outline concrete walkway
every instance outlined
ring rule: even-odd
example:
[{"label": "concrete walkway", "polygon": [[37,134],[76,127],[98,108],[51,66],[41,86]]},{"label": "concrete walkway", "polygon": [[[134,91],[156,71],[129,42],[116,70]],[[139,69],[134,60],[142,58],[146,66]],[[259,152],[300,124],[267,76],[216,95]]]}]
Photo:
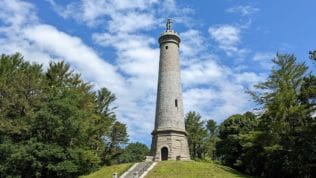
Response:
[{"label": "concrete walkway", "polygon": [[144,174],[145,173],[147,174],[149,170],[148,171],[149,167],[151,170],[155,164],[153,164],[155,163],[151,161],[149,162],[144,162],[136,163],[126,172],[121,176],[119,177],[122,178],[137,178],[144,177],[143,173]]}]

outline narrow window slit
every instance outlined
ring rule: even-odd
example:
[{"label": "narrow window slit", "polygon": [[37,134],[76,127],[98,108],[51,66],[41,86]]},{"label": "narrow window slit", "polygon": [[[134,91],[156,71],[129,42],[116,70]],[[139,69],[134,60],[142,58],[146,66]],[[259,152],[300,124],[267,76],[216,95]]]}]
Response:
[{"label": "narrow window slit", "polygon": [[165,46],[165,49],[168,49],[168,46]]},{"label": "narrow window slit", "polygon": [[178,107],[178,101],[179,100],[175,99],[175,107]]}]

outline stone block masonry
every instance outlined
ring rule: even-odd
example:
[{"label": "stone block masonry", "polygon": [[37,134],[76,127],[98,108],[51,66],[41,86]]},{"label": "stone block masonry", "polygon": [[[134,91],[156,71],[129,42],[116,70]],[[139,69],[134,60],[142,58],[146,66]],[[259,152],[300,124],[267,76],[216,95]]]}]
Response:
[{"label": "stone block masonry", "polygon": [[169,160],[190,160],[189,148],[188,147],[187,134],[185,130],[183,111],[182,91],[181,84],[179,50],[180,38],[176,32],[172,30],[171,19],[168,19],[166,26],[166,31],[162,33],[159,39],[160,49],[159,74],[156,106],[155,127],[152,133],[152,145],[151,150],[154,161]]}]

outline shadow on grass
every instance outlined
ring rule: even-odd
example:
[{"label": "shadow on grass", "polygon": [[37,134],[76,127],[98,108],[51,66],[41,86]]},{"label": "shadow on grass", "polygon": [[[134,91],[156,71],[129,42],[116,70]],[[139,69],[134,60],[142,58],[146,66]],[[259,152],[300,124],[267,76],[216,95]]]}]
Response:
[{"label": "shadow on grass", "polygon": [[232,168],[218,164],[216,164],[216,166],[226,171],[231,173],[232,174],[233,174],[238,177],[243,178],[256,178],[256,177],[244,174],[241,173]]}]

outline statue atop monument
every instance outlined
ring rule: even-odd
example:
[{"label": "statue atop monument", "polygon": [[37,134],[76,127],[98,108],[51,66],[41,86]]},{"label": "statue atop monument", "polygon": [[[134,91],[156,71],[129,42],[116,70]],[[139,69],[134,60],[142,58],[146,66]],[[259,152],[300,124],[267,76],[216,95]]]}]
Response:
[{"label": "statue atop monument", "polygon": [[172,19],[170,18],[167,19],[166,27],[166,31],[172,31]]}]

